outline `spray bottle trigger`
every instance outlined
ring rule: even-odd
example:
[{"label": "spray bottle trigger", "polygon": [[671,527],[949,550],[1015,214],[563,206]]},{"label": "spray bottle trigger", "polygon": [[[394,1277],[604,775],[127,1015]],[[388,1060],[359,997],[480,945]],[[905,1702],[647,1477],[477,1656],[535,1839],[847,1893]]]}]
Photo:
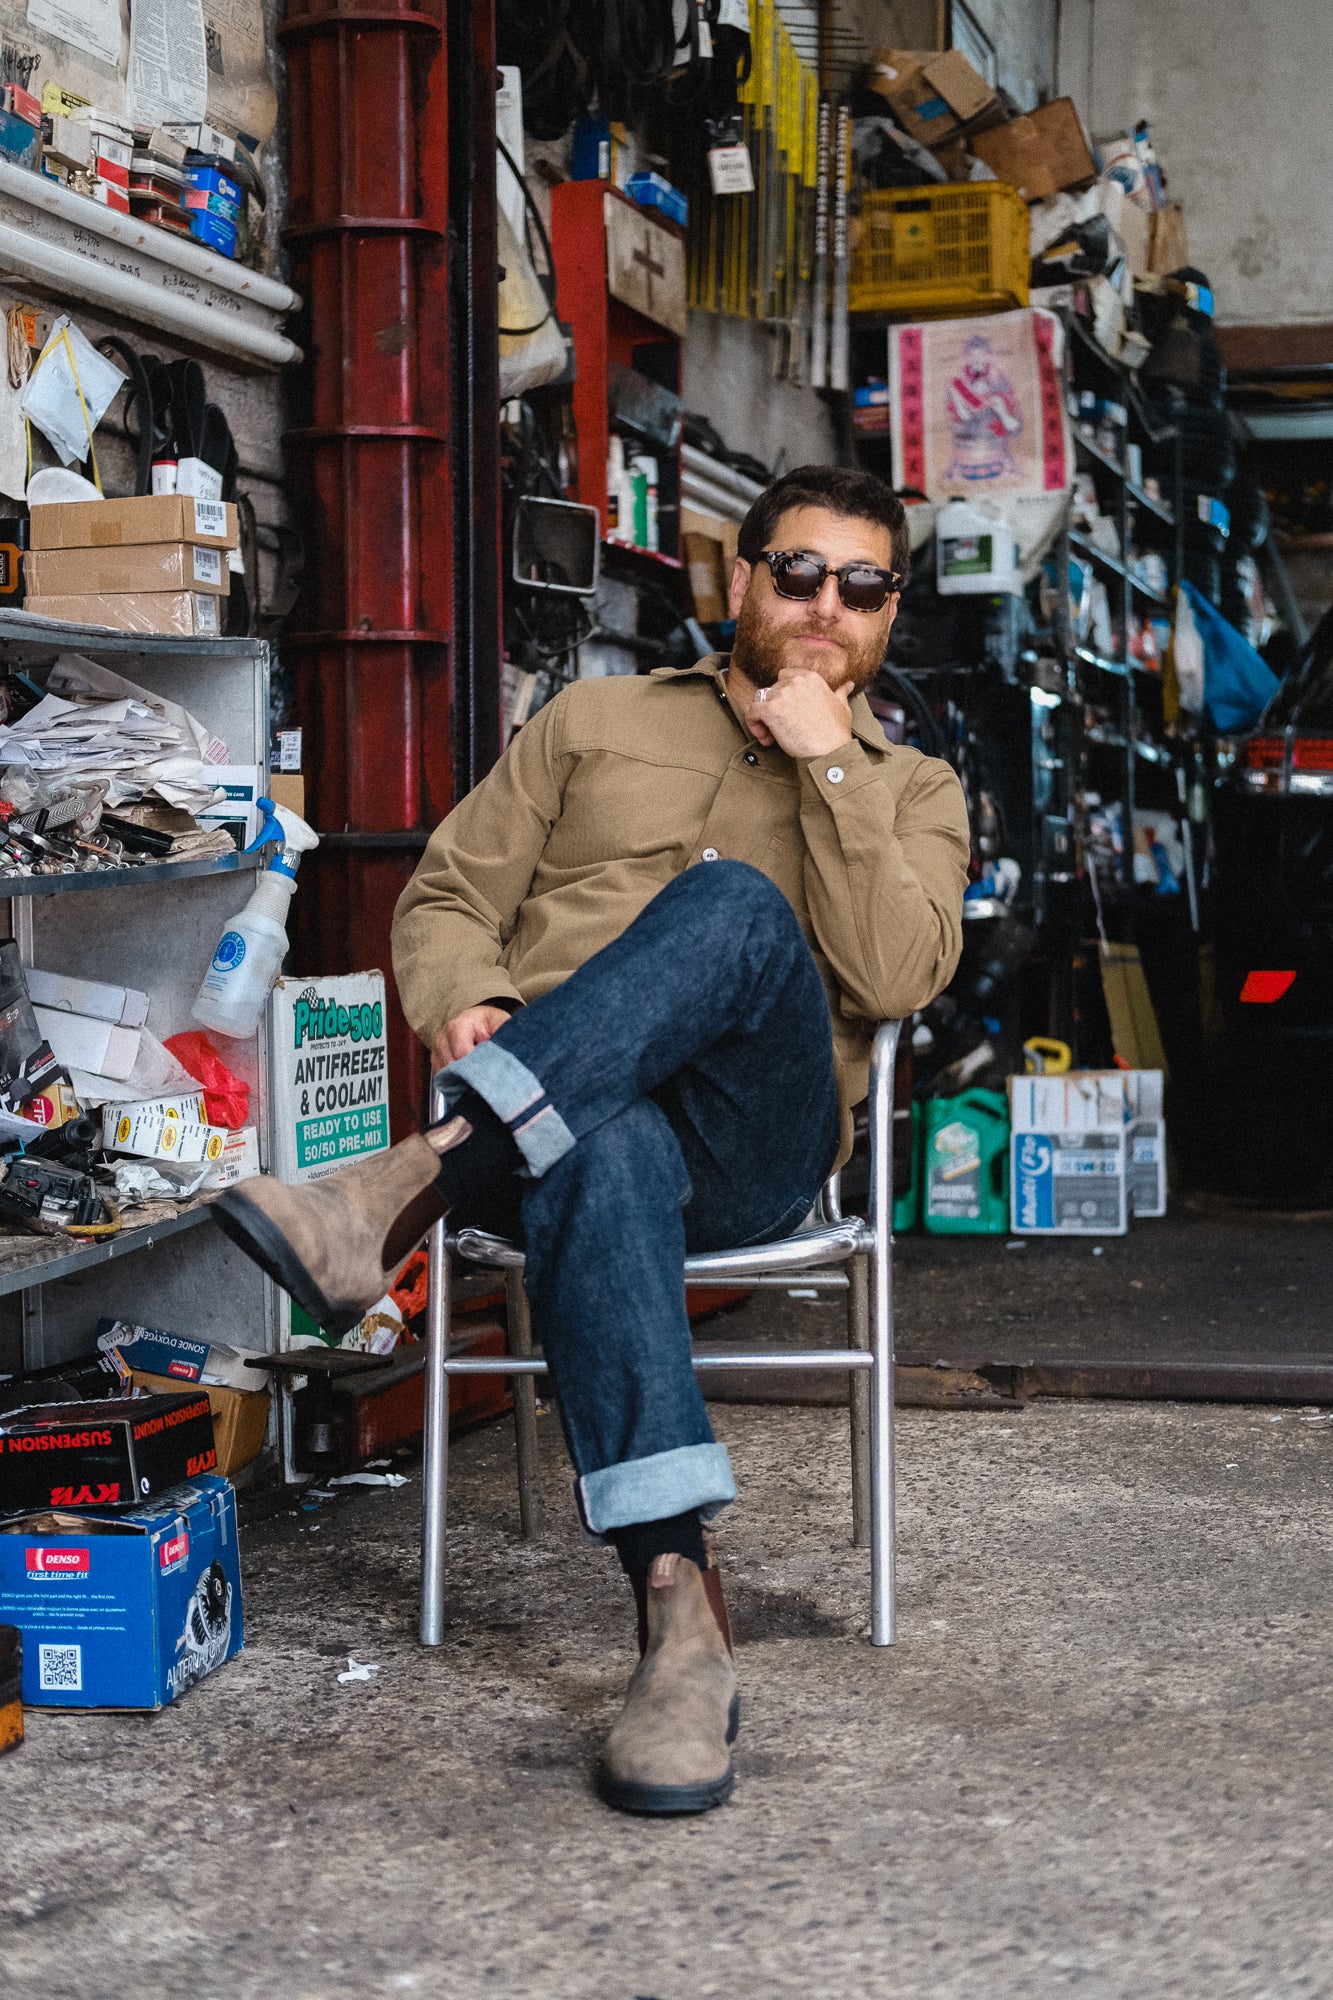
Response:
[{"label": "spray bottle trigger", "polygon": [[243,851],[248,854],[270,843],[282,844],[286,837],[273,800],[263,796],[255,802],[263,817],[259,832]]}]

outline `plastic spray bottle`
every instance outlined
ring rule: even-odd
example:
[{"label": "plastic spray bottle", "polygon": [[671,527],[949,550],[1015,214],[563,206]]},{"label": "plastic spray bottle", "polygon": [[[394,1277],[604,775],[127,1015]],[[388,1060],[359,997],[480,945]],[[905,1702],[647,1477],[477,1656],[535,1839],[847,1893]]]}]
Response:
[{"label": "plastic spray bottle", "polygon": [[222,934],[192,1010],[195,1019],[223,1036],[239,1038],[253,1034],[288,949],[285,919],[295,887],[300,854],[318,846],[318,835],[292,811],[267,799],[258,802],[266,817],[259,835],[249,850],[277,841],[277,850],[244,907]]}]

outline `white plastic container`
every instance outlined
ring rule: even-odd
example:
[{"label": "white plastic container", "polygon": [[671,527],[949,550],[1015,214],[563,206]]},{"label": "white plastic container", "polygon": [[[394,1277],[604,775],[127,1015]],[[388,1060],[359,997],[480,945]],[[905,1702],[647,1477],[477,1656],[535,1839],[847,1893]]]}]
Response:
[{"label": "white plastic container", "polygon": [[939,507],[935,526],[937,591],[941,594],[1018,594],[1021,588],[1018,576],[1016,545],[1011,527],[1001,510],[972,501],[954,498]]},{"label": "white plastic container", "polygon": [[270,821],[281,832],[282,842],[244,907],[222,934],[192,1010],[200,1024],[226,1037],[243,1038],[254,1032],[287,952],[286,914],[295,888],[300,853],[318,845],[318,836],[295,814],[266,800]]}]

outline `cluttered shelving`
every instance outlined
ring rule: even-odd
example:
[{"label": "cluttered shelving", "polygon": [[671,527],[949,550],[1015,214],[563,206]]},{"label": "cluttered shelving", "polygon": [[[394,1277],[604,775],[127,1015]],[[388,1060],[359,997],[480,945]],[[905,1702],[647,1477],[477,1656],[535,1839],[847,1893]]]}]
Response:
[{"label": "cluttered shelving", "polygon": [[[188,741],[205,747],[209,758],[195,773],[198,793],[216,801],[219,779],[238,799],[224,804],[209,836],[227,851],[184,860],[137,858],[130,865],[78,867],[57,831],[47,841],[64,873],[0,876],[0,907],[24,978],[122,989],[142,1002],[129,1028],[95,1024],[123,1037],[105,1075],[88,1075],[56,1057],[78,1112],[137,1109],[138,1079],[161,1066],[166,1041],[193,1027],[192,1005],[215,944],[244,900],[243,879],[258,863],[241,849],[254,829],[255,799],[267,783],[269,651],[264,642],[110,633],[9,611],[0,615],[0,665],[30,715],[42,715],[51,688],[79,689],[75,716],[93,718],[92,749],[65,746],[46,772],[44,797],[92,798],[135,752],[116,743],[115,726],[143,725],[143,710],[160,724],[137,740],[169,753]],[[54,1233],[0,1235],[0,1369],[51,1366],[85,1350],[100,1317],[148,1325],[188,1324],[204,1337],[267,1350],[277,1343],[273,1287],[208,1222],[209,1190],[194,1173],[149,1189],[162,1159],[104,1151],[109,1127],[102,1123],[101,1144],[86,1140],[98,1185],[112,1200],[106,1232],[81,1239],[56,1219]],[[268,1166],[271,1150],[266,1024],[225,1044],[227,1068],[249,1095],[249,1169]],[[15,710],[0,731],[0,772],[21,804],[28,803],[13,767]],[[58,1038],[81,1019],[39,1006],[38,1023]],[[45,1160],[48,1139],[37,1126],[21,1158]],[[163,816],[193,825],[196,841],[206,822],[176,807]],[[152,774],[152,759],[120,786],[130,794]],[[121,721],[96,735],[98,710]],[[55,726],[69,710],[63,698],[51,710]],[[51,759],[58,726],[37,754]],[[146,1174],[108,1175],[128,1162]],[[11,1148],[16,1120],[10,1107],[5,1124]],[[99,694],[98,675],[115,677]]]}]

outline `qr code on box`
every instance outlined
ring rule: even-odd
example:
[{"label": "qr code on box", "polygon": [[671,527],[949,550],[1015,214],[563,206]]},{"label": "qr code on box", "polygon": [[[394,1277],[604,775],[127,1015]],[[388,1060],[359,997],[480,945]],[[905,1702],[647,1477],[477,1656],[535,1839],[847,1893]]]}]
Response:
[{"label": "qr code on box", "polygon": [[40,1645],[38,1649],[39,1667],[39,1686],[42,1691],[77,1692],[82,1691],[82,1676],[81,1647],[77,1645]]}]

